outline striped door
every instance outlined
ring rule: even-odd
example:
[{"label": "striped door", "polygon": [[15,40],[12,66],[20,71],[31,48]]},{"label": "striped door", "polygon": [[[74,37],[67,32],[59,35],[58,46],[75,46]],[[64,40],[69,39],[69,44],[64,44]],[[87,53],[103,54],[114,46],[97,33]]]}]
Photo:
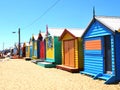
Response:
[{"label": "striped door", "polygon": [[98,74],[99,73],[103,73],[104,69],[103,70],[104,66],[103,68],[104,62],[104,57],[102,47],[102,39],[103,38],[100,37],[96,38],[86,39],[84,43],[84,70],[89,73]]},{"label": "striped door", "polygon": [[74,50],[75,46],[74,45],[74,40],[68,40],[70,41],[65,41],[64,44],[64,50],[65,54],[64,52],[65,59],[64,57],[65,64],[66,66],[75,67],[75,63],[74,59],[75,61],[74,56],[74,52],[75,54]]}]

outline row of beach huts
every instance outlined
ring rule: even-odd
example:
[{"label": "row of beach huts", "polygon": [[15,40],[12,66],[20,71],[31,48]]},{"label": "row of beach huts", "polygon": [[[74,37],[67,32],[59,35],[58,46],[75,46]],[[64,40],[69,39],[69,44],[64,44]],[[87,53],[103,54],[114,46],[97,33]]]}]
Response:
[{"label": "row of beach huts", "polygon": [[120,82],[120,17],[106,16],[94,16],[89,24],[86,29],[82,29],[76,28],[78,29],[62,28],[48,28],[48,26],[46,26],[46,31],[45,33],[41,32],[37,35],[32,35],[31,39],[30,39],[29,43],[24,43],[21,54],[27,59],[28,58],[32,58],[33,60],[32,61],[36,63],[38,65],[48,68],[57,67],[55,68],[60,69],[68,71],[73,73],[80,72],[81,74],[85,74],[91,76],[95,79],[101,79],[105,80],[105,84],[110,84],[118,82]]}]

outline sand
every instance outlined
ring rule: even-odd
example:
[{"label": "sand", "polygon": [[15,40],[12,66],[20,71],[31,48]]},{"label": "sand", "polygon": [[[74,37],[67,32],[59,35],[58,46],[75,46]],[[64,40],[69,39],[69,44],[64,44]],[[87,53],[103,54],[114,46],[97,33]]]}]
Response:
[{"label": "sand", "polygon": [[116,84],[108,85],[104,84],[104,81],[102,80],[93,80],[90,76],[82,75],[78,73],[73,74],[65,71],[54,68],[47,68],[41,67],[29,61],[21,60],[13,59],[15,60],[10,60],[0,61],[0,90],[120,90],[120,84]]}]

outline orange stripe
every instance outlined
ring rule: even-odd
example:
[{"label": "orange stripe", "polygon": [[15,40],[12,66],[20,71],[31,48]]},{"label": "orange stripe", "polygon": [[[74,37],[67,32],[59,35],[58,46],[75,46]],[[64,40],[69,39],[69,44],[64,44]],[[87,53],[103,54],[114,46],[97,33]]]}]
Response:
[{"label": "orange stripe", "polygon": [[86,41],[85,44],[85,49],[88,50],[101,50],[101,40],[93,40],[91,41]]}]

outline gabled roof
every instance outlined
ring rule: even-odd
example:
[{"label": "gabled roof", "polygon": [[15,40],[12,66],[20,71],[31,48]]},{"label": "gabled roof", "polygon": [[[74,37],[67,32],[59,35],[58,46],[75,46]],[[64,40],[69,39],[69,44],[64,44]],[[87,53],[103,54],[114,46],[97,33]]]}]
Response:
[{"label": "gabled roof", "polygon": [[43,41],[45,39],[46,35],[45,36],[46,33],[45,32],[41,32],[41,34],[43,38]]},{"label": "gabled roof", "polygon": [[88,25],[83,35],[81,36],[83,37],[93,22],[96,20],[109,29],[113,32],[115,32],[115,31],[120,29],[120,17],[112,16],[97,16],[93,17],[93,18],[89,24]]},{"label": "gabled roof", "polygon": [[30,40],[34,41],[35,39],[34,40],[34,35],[32,35],[32,39]]},{"label": "gabled roof", "polygon": [[[38,40],[39,35],[32,35],[32,40]],[[45,36],[45,33],[43,32],[41,32],[41,34],[44,40]]]},{"label": "gabled roof", "polygon": [[63,28],[48,28],[48,33],[49,31],[50,36],[58,36],[59,37],[61,35],[64,30]]},{"label": "gabled roof", "polygon": [[[51,36],[58,36],[58,37],[62,35],[62,34],[65,29],[66,28],[48,28],[48,32],[49,32]],[[71,33],[77,37],[79,37],[83,34],[81,34],[82,32],[83,29],[77,28],[67,28],[67,30],[71,32]],[[79,31],[80,29],[81,31]],[[80,34],[79,32],[80,32],[81,32]]]},{"label": "gabled roof", "polygon": [[37,40],[38,39],[38,35],[34,35],[33,34],[34,40]]},{"label": "gabled roof", "polygon": [[41,32],[40,32],[38,36],[38,40],[42,41],[43,38]]},{"label": "gabled roof", "polygon": [[64,30],[59,39],[61,40],[64,36],[67,32],[68,33],[75,38],[80,37],[81,37],[84,32],[84,29],[64,29]]},{"label": "gabled roof", "polygon": [[95,16],[95,19],[102,23],[107,27],[113,31],[118,30],[120,29],[120,17],[108,16]]},{"label": "gabled roof", "polygon": [[32,38],[30,38],[29,43],[29,45],[32,45]]}]

